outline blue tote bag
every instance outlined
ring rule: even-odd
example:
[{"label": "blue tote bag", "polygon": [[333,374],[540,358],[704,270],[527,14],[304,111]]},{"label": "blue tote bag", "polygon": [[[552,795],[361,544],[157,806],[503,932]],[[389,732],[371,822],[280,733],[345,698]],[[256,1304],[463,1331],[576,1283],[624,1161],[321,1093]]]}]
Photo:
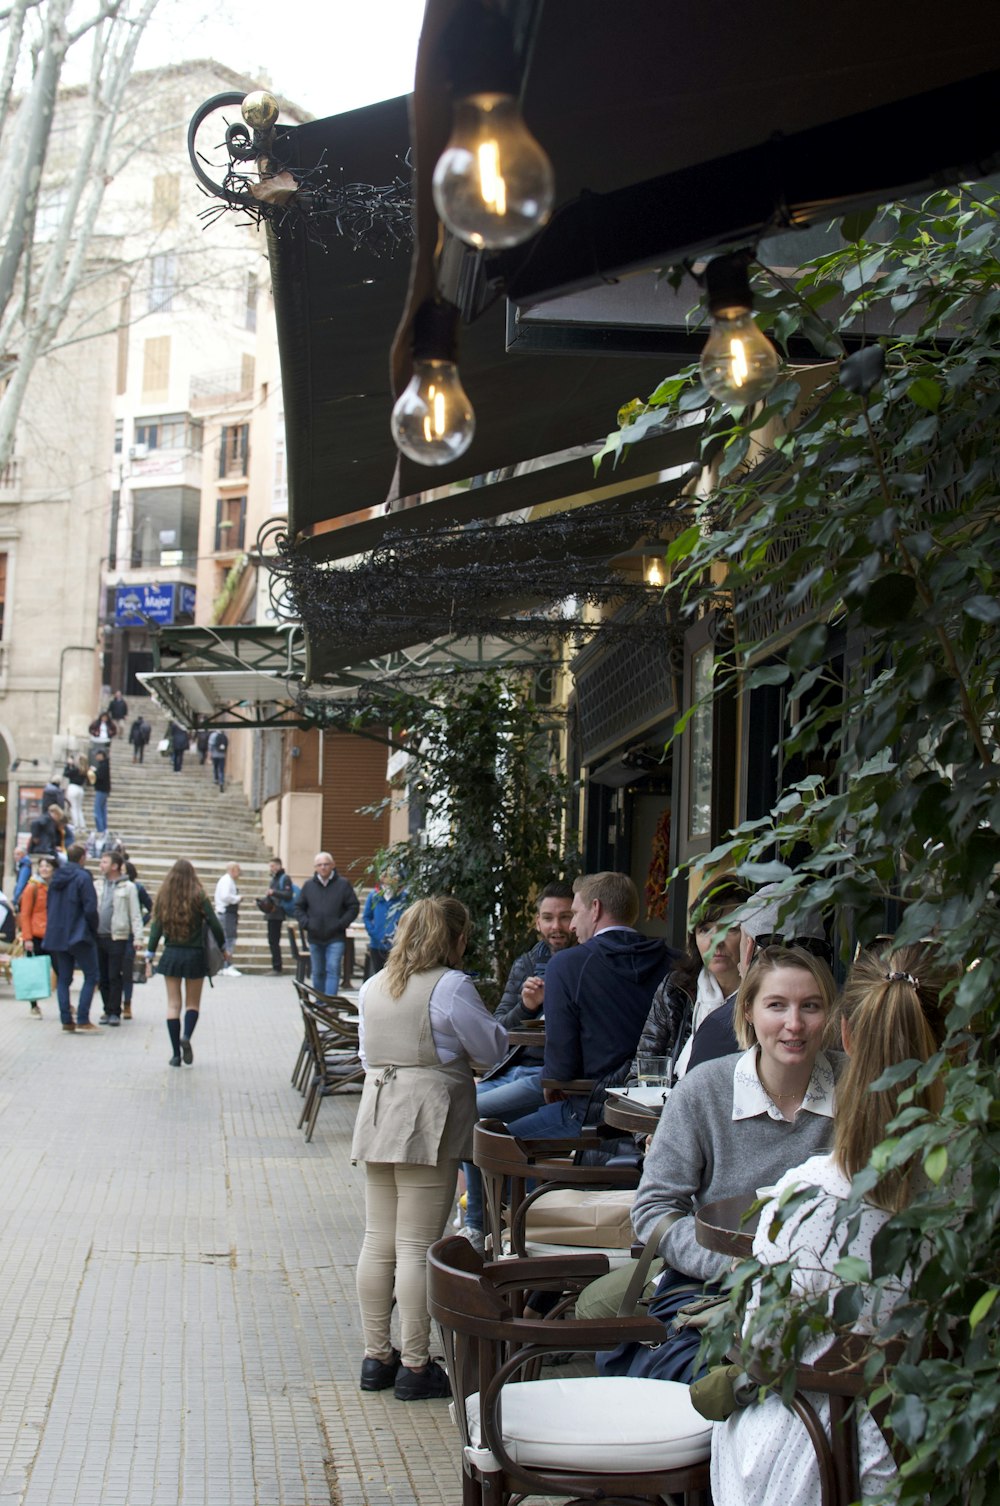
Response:
[{"label": "blue tote bag", "polygon": [[51,995],[51,964],[48,956],[35,955],[12,958],[11,967],[14,985],[15,999],[23,1001],[36,1001],[46,999]]}]

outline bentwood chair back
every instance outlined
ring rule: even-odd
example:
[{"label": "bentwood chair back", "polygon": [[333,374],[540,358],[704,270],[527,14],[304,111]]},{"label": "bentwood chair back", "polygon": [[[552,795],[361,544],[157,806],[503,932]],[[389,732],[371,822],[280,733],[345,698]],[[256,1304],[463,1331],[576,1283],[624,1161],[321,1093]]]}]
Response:
[{"label": "bentwood chair back", "polygon": [[437,1242],[428,1253],[428,1308],[442,1329],[462,1458],[463,1506],[505,1506],[518,1496],[568,1497],[575,1502],[624,1500],[661,1506],[668,1497],[707,1506],[712,1425],[693,1409],[686,1384],[628,1377],[585,1377],[524,1380],[524,1371],[538,1368],[545,1355],[565,1350],[596,1351],[623,1341],[659,1342],[665,1332],[657,1320],[643,1317],[607,1321],[568,1319],[558,1324],[515,1316],[525,1289],[560,1289],[601,1275],[608,1265],[599,1254],[486,1263],[465,1239],[452,1236]]}]

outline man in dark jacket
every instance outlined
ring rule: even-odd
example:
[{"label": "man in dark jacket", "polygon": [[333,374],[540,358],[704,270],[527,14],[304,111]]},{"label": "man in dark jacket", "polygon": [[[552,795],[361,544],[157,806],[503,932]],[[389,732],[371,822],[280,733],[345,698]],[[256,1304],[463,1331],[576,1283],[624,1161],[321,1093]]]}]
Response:
[{"label": "man in dark jacket", "polygon": [[122,725],[128,715],[128,706],[120,690],[115,690],[112,698],[108,706],[108,714],[116,724],[118,731],[122,731]]},{"label": "man in dark jacket", "polygon": [[111,791],[110,764],[106,751],[100,750],[95,753],[92,768],[94,776],[93,782],[94,796],[93,818],[96,831],[103,834],[107,829],[107,802]]},{"label": "man in dark jacket", "polygon": [[[48,885],[46,930],[43,942],[44,950],[52,957],[57,973],[57,995],[63,1031],[89,1034],[99,1033],[99,1027],[90,1023],[89,1012],[98,974],[97,942],[98,912],[94,883],[84,866],[86,851],[82,845],[72,844],[68,850],[66,863],[56,869]],[[77,1021],[74,1027],[70,1005],[70,986],[75,965],[83,971],[83,983],[77,1005]]]},{"label": "man in dark jacket", "polygon": [[[508,1029],[523,1028],[528,1022],[541,1021],[544,1001],[544,976],[551,958],[574,942],[571,929],[573,888],[567,883],[554,882],[544,887],[537,896],[535,922],[539,942],[514,960],[494,1018]],[[478,1117],[511,1121],[542,1107],[545,1098],[541,1087],[544,1053],[542,1047],[516,1046],[509,1054],[509,1058],[478,1084],[476,1097]],[[477,1249],[483,1251],[483,1211],[481,1175],[473,1163],[464,1163],[467,1199],[462,1232]]]},{"label": "man in dark jacket", "polygon": [[266,916],[267,937],[272,961],[272,971],[276,974],[282,974],[281,937],[282,928],[286,915],[286,909],[293,897],[293,886],[291,878],[284,869],[280,858],[273,858],[270,862],[270,882],[266,896],[276,908]]},{"label": "man in dark jacket", "polygon": [[314,861],[314,876],[303,884],[296,910],[296,918],[307,933],[311,960],[311,983],[316,992],[334,996],[339,989],[347,929],[359,914],[360,904],[351,883],[337,873],[333,858],[329,852],[319,852]]},{"label": "man in dark jacket", "polygon": [[613,1080],[634,1054],[657,986],[679,959],[661,940],[643,937],[633,927],[639,911],[639,895],[632,880],[623,873],[605,872],[579,878],[574,885],[572,927],[581,945],[554,955],[545,973],[546,1039],[543,1076],[560,1081],[590,1079],[597,1085],[588,1095],[565,1095],[559,1090],[545,1089],[545,1106],[509,1124],[514,1135],[578,1138],[589,1114],[599,1112],[604,1083]]}]

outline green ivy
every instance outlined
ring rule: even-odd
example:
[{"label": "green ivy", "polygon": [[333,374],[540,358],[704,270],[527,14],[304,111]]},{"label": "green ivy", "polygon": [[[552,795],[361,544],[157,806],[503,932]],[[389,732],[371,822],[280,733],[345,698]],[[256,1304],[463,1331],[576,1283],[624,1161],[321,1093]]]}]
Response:
[{"label": "green ivy", "polygon": [[[1000,1098],[996,1066],[1000,1034],[1000,751],[997,744],[1000,673],[1000,241],[997,196],[985,185],[974,185],[843,221],[842,242],[787,282],[759,272],[759,320],[786,353],[791,336],[805,336],[829,361],[803,404],[799,380],[789,375],[757,409],[710,413],[702,453],[717,464],[718,484],[667,553],[689,613],[696,615],[722,566],[732,593],[737,672],[743,686],[780,685],[785,693],[784,753],[814,771],[786,792],[768,819],[741,826],[704,861],[784,883],[790,912],[818,902],[837,916],[842,958],[892,924],[900,944],[933,934],[962,972],[951,999],[947,1048],[925,1070],[901,1069],[914,1083],[938,1075],[945,1084],[945,1107],[935,1119],[906,1106],[874,1160],[882,1168],[915,1160],[925,1171],[924,1189],[877,1241],[871,1272],[845,1263],[833,1323],[848,1329],[858,1309],[860,1280],[877,1289],[904,1275],[910,1298],[877,1331],[877,1342],[902,1339],[902,1357],[870,1379],[910,1457],[897,1482],[899,1502],[992,1506],[1000,1492]],[[766,1272],[757,1324],[782,1334],[772,1358],[788,1389],[796,1355],[830,1320],[793,1300],[790,1267]],[[695,369],[665,383],[640,410],[676,418],[708,404]],[[752,440],[773,419],[784,428],[765,465],[752,465]],[[851,649],[845,683],[835,682],[829,652],[835,635]],[[862,333],[876,311],[883,335],[848,356],[845,335]],[[761,601],[776,609],[766,635],[751,630]],[[619,453],[631,434],[628,415],[606,453]],[[749,1291],[750,1264],[734,1279],[738,1304]],[[856,1200],[874,1183],[871,1168],[855,1180]]]}]

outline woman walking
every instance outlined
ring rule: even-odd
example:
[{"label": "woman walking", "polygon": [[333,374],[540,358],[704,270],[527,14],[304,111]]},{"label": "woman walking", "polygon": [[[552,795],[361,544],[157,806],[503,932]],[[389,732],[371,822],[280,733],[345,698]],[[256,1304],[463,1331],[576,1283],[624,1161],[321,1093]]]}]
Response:
[{"label": "woman walking", "polygon": [[[164,976],[167,993],[167,1028],[173,1050],[170,1065],[193,1064],[191,1037],[198,1022],[203,983],[207,973],[204,950],[205,926],[209,927],[221,947],[225,946],[222,928],[205,894],[193,865],[187,859],[178,859],[168,872],[156,895],[146,963],[151,964],[161,937],[165,939],[164,953],[156,970]],[[184,1011],[183,1035],[181,1027],[182,1004]]]},{"label": "woman walking", "polygon": [[[46,955],[43,943],[46,927],[48,885],[57,865],[53,856],[41,856],[38,861],[37,873],[28,882],[23,890],[20,902],[20,922],[23,946],[27,955]],[[37,1000],[31,1000],[30,1013],[37,1018],[41,1018],[41,1011]]]},{"label": "woman walking", "polygon": [[75,833],[83,833],[83,806],[84,790],[87,783],[87,760],[82,754],[75,760],[67,760],[63,772],[67,784],[65,792],[69,808],[71,825]]},{"label": "woman walking", "polygon": [[[447,1375],[429,1356],[430,1318],[427,1309],[426,1250],[442,1235],[454,1201],[459,1161],[469,1158],[477,1114],[472,1062],[484,1067],[499,1062],[507,1048],[507,1034],[486,1009],[470,979],[458,969],[467,944],[469,916],[464,904],[451,896],[418,900],[403,914],[386,967],[364,984],[360,993],[359,1052],[367,1073],[352,1146],[352,1160],[366,1163],[366,1231],[357,1269],[357,1287],[365,1345],[360,1389],[373,1392],[393,1387],[396,1398],[406,1401],[450,1396]],[[390,1344],[390,1319],[394,1291],[400,1314],[401,1353]]]}]

